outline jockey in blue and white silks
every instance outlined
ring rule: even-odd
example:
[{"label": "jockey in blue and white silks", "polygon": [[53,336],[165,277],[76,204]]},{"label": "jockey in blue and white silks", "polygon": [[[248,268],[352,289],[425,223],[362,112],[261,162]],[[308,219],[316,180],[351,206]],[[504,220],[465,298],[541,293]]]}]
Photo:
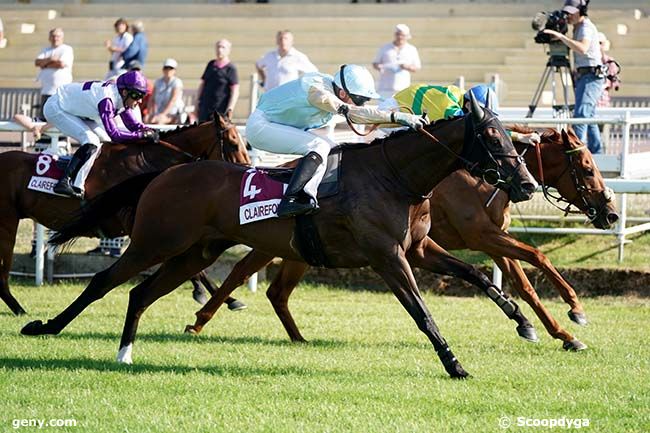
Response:
[{"label": "jockey in blue and white silks", "polygon": [[284,84],[269,91],[262,96],[256,109],[249,118],[246,125],[246,137],[251,146],[268,152],[305,155],[299,162],[293,174],[282,201],[278,207],[278,217],[290,217],[315,212],[319,209],[316,198],[318,186],[325,173],[327,157],[331,148],[337,144],[325,137],[309,132],[310,129],[322,127],[337,113],[347,114],[353,122],[369,124],[399,124],[415,128],[421,127],[426,121],[420,117],[406,113],[384,111],[376,108],[363,106],[368,100],[380,98],[375,90],[374,79],[367,69],[357,65],[343,65],[334,77],[319,73],[307,73],[300,78]]},{"label": "jockey in blue and white silks", "polygon": [[[149,129],[135,116],[133,110],[146,94],[146,78],[138,71],[130,71],[118,77],[116,81],[72,83],[59,87],[54,95],[48,99],[43,109],[47,121],[53,124],[64,134],[76,139],[81,145],[72,158],[66,169],[63,177],[54,188],[55,193],[67,196],[82,197],[86,178],[98,154],[103,141],[125,142],[147,138],[156,139],[157,131]],[[128,131],[119,130],[115,120],[118,114]],[[72,175],[79,172],[73,188],[70,184]]]}]

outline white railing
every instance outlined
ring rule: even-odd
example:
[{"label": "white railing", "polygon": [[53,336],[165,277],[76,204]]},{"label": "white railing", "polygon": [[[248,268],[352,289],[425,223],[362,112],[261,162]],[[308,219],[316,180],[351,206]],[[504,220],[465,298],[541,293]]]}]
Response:
[{"label": "white railing", "polygon": [[[600,110],[604,113],[593,119],[553,119],[551,110],[542,108],[536,110],[536,118],[525,118],[526,108],[503,108],[499,110],[502,122],[535,125],[552,125],[558,128],[568,125],[581,123],[586,124],[618,125],[623,127],[622,146],[617,154],[594,155],[595,160],[601,171],[618,175],[616,179],[606,179],[606,184],[616,192],[619,198],[620,219],[615,229],[605,230],[582,228],[575,228],[511,227],[510,232],[567,234],[584,234],[615,235],[618,241],[619,261],[623,261],[625,239],[629,234],[650,230],[650,223],[646,222],[627,228],[627,194],[650,194],[650,151],[630,153],[630,130],[632,125],[650,124],[650,109],[641,108],[629,109],[620,108]],[[45,240],[43,227],[37,224],[35,281],[37,285],[43,284]],[[253,152],[254,165],[277,165],[290,159],[294,159],[296,155],[274,155],[263,152]],[[21,148],[27,150],[26,131],[19,124],[0,121],[0,132],[22,132]],[[60,133],[54,129],[50,129],[44,134],[51,137],[50,149],[57,152],[60,146],[59,139]],[[249,281],[249,287],[254,291],[256,284],[256,276]],[[353,136],[343,132],[338,138],[345,141]],[[162,126],[152,125],[163,129],[174,128],[175,125]],[[239,131],[243,136],[246,129],[242,126],[238,126]],[[48,250],[48,260],[53,253]],[[494,275],[499,282],[500,275]],[[559,214],[556,219],[561,221]],[[643,176],[647,179],[638,179]]]}]

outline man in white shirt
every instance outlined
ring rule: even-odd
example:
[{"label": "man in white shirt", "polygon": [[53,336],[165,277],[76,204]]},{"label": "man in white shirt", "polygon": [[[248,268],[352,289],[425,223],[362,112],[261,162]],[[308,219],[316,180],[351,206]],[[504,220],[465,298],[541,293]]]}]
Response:
[{"label": "man in white shirt", "polygon": [[411,33],[409,27],[404,24],[398,24],[395,28],[394,38],[393,42],[383,45],[379,50],[373,62],[373,67],[380,72],[377,92],[384,98],[392,97],[392,95],[410,86],[411,82],[411,72],[415,72],[421,68],[421,61],[416,47],[406,41],[411,38]]},{"label": "man in white shirt", "polygon": [[72,68],[74,60],[74,55],[72,47],[63,43],[64,37],[64,31],[60,28],[55,28],[49,31],[50,46],[43,49],[35,60],[35,66],[40,69],[37,79],[41,84],[41,109],[49,97],[53,95],[60,86],[72,82]]},{"label": "man in white shirt", "polygon": [[305,73],[318,71],[307,56],[293,47],[294,38],[292,33],[288,30],[282,30],[277,33],[276,37],[277,49],[267,52],[261,59],[256,62],[256,68],[260,78],[260,82],[266,92],[287,82],[295,80]]}]

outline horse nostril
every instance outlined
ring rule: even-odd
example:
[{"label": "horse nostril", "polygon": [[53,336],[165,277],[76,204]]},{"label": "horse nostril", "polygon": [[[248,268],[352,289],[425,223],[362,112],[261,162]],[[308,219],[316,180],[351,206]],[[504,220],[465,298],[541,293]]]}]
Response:
[{"label": "horse nostril", "polygon": [[617,213],[611,212],[613,213],[608,213],[607,217],[607,221],[611,224],[612,224],[616,223],[619,219],[619,215]]},{"label": "horse nostril", "polygon": [[528,182],[524,182],[523,184],[522,182],[522,190],[527,193],[531,194],[534,193],[535,189],[536,189],[536,185],[532,183]]}]

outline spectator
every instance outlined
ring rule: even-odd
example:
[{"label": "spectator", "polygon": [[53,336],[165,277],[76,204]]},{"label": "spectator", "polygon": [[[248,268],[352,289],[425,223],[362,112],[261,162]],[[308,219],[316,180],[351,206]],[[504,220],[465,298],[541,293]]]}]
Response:
[{"label": "spectator", "polygon": [[599,42],[601,50],[602,60],[602,64],[604,65],[606,73],[605,81],[602,95],[597,104],[598,107],[608,107],[611,105],[610,92],[612,90],[618,91],[620,86],[620,81],[618,77],[620,70],[618,65],[614,58],[613,58],[607,54],[610,48],[610,42],[604,33],[599,32]]},{"label": "spectator", "polygon": [[378,93],[384,98],[390,97],[395,93],[407,87],[411,84],[411,72],[415,72],[421,69],[421,63],[417,48],[406,41],[412,37],[408,26],[404,24],[398,24],[395,28],[394,38],[393,42],[386,44],[380,48],[373,63],[373,67],[380,72],[378,87]]},{"label": "spectator", "polygon": [[52,96],[61,85],[67,84],[72,82],[72,68],[74,60],[74,53],[72,47],[63,43],[64,39],[64,31],[60,28],[55,28],[49,31],[50,46],[43,49],[34,61],[36,67],[40,68],[37,79],[41,85],[41,99],[40,103],[41,111],[38,118],[43,119],[42,110],[48,98]]},{"label": "spectator", "polygon": [[309,72],[317,72],[317,68],[313,65],[307,56],[293,47],[294,38],[292,33],[288,30],[282,30],[277,33],[276,37],[277,49],[267,52],[261,59],[256,62],[256,68],[260,78],[260,82],[264,89],[267,91],[285,83],[299,78],[302,74]]},{"label": "spectator", "polygon": [[183,112],[184,104],[182,99],[183,89],[183,83],[176,75],[177,61],[171,58],[169,58],[164,61],[162,69],[163,76],[155,81],[154,86],[153,94],[150,100],[148,109],[149,115],[147,123],[154,124],[164,124],[181,123],[180,117]]},{"label": "spectator", "polygon": [[116,34],[111,41],[107,40],[104,42],[107,49],[111,54],[111,59],[109,62],[109,70],[106,76],[106,79],[114,78],[124,72],[123,68],[124,64],[122,53],[129,47],[133,40],[133,36],[128,31],[128,23],[124,18],[119,18],[114,24]]},{"label": "spectator", "polygon": [[239,96],[239,87],[237,69],[230,61],[229,57],[232,43],[224,38],[216,42],[216,58],[208,62],[201,78],[201,82],[197,93],[198,97],[198,102],[197,111],[199,122],[203,122],[210,119],[214,111],[225,114],[231,117]]},{"label": "spectator", "polygon": [[4,28],[3,23],[1,17],[0,20],[0,48],[5,48],[7,44],[7,40],[4,35]]},{"label": "spectator", "polygon": [[[573,39],[554,30],[544,29],[543,31],[563,43],[574,52],[575,79],[575,103],[574,118],[591,118],[595,116],[596,105],[602,94],[605,79],[600,67],[602,56],[598,40],[598,31],[596,27],[587,16],[587,2],[583,0],[566,0],[562,10],[567,14],[568,23],[573,26]],[[587,143],[589,150],[595,154],[601,152],[601,142],[599,129],[597,124],[586,125],[582,124],[574,124],[574,131],[580,140]]]},{"label": "spectator", "polygon": [[143,69],[148,55],[148,41],[144,32],[144,26],[142,21],[138,20],[131,25],[131,29],[133,34],[133,39],[131,43],[122,54],[125,65],[124,67],[128,70],[132,69],[131,62],[138,62],[140,66],[140,69]]}]

